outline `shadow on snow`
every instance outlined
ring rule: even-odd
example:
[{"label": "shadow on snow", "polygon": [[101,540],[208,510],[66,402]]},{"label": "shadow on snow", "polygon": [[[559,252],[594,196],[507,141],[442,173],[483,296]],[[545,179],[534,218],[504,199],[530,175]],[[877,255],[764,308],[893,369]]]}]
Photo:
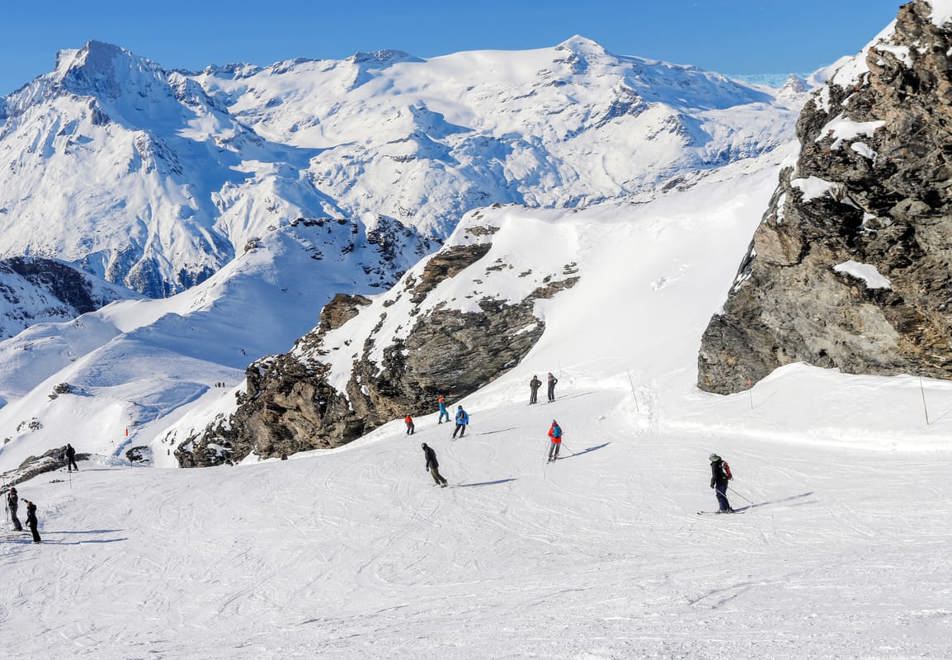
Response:
[{"label": "shadow on snow", "polygon": [[508,478],[492,481],[474,483],[460,484],[455,487],[476,487],[483,486],[498,485],[513,482],[518,479],[514,478]]}]

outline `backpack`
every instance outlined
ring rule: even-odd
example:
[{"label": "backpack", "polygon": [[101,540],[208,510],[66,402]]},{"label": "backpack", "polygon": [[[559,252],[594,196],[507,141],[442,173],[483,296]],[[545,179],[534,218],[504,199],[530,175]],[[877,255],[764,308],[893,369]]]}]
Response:
[{"label": "backpack", "polygon": [[729,465],[726,461],[722,461],[722,470],[727,480],[732,480],[732,475],[731,470]]}]

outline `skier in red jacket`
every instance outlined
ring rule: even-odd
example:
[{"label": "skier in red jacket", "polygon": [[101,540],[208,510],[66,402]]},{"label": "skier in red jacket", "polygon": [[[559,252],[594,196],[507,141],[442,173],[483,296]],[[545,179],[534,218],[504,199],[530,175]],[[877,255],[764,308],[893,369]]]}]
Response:
[{"label": "skier in red jacket", "polygon": [[411,416],[407,415],[405,418],[405,423],[407,428],[406,433],[408,435],[413,435],[415,432],[415,427],[414,422]]},{"label": "skier in red jacket", "polygon": [[548,435],[551,441],[548,456],[548,463],[557,460],[562,440],[562,430],[556,420],[553,420],[549,430]]}]

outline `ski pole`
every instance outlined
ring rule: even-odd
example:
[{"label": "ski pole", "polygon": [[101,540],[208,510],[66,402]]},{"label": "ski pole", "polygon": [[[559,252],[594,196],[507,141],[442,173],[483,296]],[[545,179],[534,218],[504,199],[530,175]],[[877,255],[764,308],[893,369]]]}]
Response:
[{"label": "ski pole", "polygon": [[745,501],[753,506],[754,502],[749,499],[732,488],[732,487],[728,486],[728,490],[729,490],[734,494],[740,497]]}]

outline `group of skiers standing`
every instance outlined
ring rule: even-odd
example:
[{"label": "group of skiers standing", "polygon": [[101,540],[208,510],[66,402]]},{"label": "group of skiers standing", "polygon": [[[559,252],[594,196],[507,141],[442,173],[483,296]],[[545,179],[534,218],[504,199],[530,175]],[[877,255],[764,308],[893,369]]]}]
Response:
[{"label": "group of skiers standing", "polygon": [[[529,406],[538,403],[538,391],[542,384],[542,381],[534,374],[529,383],[530,389],[530,399]],[[558,380],[550,371],[547,375],[547,398],[549,403],[554,402],[555,398],[555,387],[558,381]]]},{"label": "group of skiers standing", "polygon": [[[23,531],[23,527],[17,515],[19,506],[19,497],[16,487],[11,487],[8,491],[6,497],[6,506],[12,524],[15,531]],[[22,501],[26,504],[26,522],[31,532],[34,543],[41,543],[41,538],[37,530],[38,522],[36,514],[37,508],[34,503],[24,498]]]},{"label": "group of skiers standing", "polygon": [[[15,486],[11,486],[6,494],[6,507],[10,521],[15,531],[24,531],[18,516],[19,504],[21,499]],[[32,535],[33,543],[41,543],[41,538],[38,532],[37,505],[33,502],[23,498],[22,499],[26,506],[26,523]],[[66,464],[67,472],[78,471],[78,466],[75,459],[76,451],[68,442],[61,457]]]}]

